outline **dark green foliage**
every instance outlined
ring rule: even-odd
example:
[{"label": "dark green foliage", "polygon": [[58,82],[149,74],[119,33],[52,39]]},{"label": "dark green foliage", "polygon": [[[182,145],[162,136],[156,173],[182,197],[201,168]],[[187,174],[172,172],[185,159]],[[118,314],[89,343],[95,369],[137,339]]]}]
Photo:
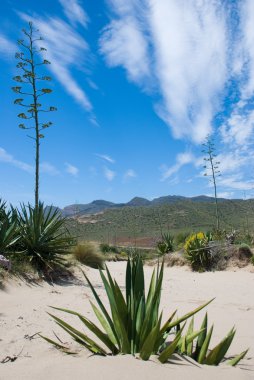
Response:
[{"label": "dark green foliage", "polygon": [[6,202],[0,199],[0,253],[6,255],[7,255],[13,251],[15,246],[18,242],[20,237],[19,235],[18,222],[17,213],[15,209],[11,207],[11,209],[7,210]]},{"label": "dark green foliage", "polygon": [[22,247],[23,253],[28,259],[32,266],[40,273],[46,273],[48,271],[60,266],[64,266],[66,262],[64,256],[70,252],[71,247],[74,243],[73,239],[69,234],[65,226],[65,219],[59,214],[57,210],[53,210],[52,207],[45,209],[43,203],[39,203],[38,207],[35,207],[22,205],[19,215],[20,243]]},{"label": "dark green foliage", "polygon": [[174,250],[174,238],[169,232],[167,233],[162,233],[161,236],[161,242],[160,240],[157,244],[157,248],[160,254],[163,255],[167,253],[175,251]]},{"label": "dark green foliage", "polygon": [[106,243],[101,243],[99,247],[100,247],[101,252],[105,254],[106,253],[119,253],[119,249],[116,246],[110,245]]},{"label": "dark green foliage", "polygon": [[238,249],[238,255],[239,259],[248,259],[252,258],[253,254],[251,249],[248,244],[243,243],[241,244],[240,245]]}]

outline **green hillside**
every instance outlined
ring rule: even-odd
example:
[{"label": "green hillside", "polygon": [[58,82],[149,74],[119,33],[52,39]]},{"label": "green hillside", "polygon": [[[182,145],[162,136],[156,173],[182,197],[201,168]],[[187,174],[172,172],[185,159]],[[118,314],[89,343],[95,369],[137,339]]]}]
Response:
[{"label": "green hillside", "polygon": [[[215,224],[215,210],[214,203],[210,202],[195,202],[188,200],[183,200],[171,204],[157,205],[138,207],[111,208],[97,214],[80,216],[78,219],[69,219],[69,226],[72,232],[81,239],[108,242],[115,244],[127,241],[132,241],[137,240],[147,242],[142,245],[151,245],[153,240],[160,237],[161,230],[164,231],[168,230],[174,234],[181,232],[189,232],[201,230],[207,231],[212,229]],[[229,231],[233,229],[252,232],[254,228],[254,200],[226,200],[219,203],[219,209],[221,220],[221,228]]]}]

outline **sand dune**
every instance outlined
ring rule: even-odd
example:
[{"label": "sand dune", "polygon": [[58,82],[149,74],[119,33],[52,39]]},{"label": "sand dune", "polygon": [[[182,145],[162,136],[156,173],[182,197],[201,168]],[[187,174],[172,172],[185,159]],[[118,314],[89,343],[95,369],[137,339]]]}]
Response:
[{"label": "sand dune", "polygon": [[[215,301],[207,307],[210,322],[215,324],[214,344],[228,332],[234,324],[237,329],[237,334],[227,356],[236,354],[250,347],[247,357],[235,369],[224,364],[217,367],[199,366],[177,356],[169,363],[164,365],[157,362],[156,356],[148,362],[143,362],[131,356],[103,357],[93,356],[87,351],[83,350],[76,356],[68,356],[58,351],[35,334],[39,332],[54,338],[53,329],[63,341],[70,341],[63,331],[59,330],[45,311],[50,311],[48,305],[71,308],[87,315],[90,319],[94,319],[89,302],[93,297],[80,274],[75,284],[56,285],[52,286],[46,283],[28,284],[20,280],[10,280],[5,290],[0,291],[0,362],[8,356],[12,357],[19,355],[15,361],[0,364],[0,380],[14,379],[49,380],[57,379],[66,380],[75,378],[117,380],[184,379],[224,379],[237,380],[254,378],[254,273],[246,269],[232,271],[198,274],[192,272],[185,268],[165,268],[162,298],[162,305],[164,318],[177,307],[180,315],[200,305],[207,300],[216,297]],[[116,262],[108,265],[114,277],[118,280],[120,285],[124,288],[125,262]],[[85,269],[90,279],[103,299],[106,299],[98,271],[91,269]],[[65,319],[78,326],[78,321],[71,316],[64,315]],[[145,267],[146,278],[150,278],[152,267]],[[196,323],[200,322],[204,314],[203,310],[196,318]]]}]

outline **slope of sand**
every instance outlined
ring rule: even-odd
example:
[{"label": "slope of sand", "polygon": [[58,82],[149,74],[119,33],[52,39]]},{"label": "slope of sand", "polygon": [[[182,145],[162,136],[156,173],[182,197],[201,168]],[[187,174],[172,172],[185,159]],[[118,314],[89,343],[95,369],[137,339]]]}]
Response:
[{"label": "slope of sand", "polygon": [[[70,308],[85,314],[89,319],[95,319],[88,300],[93,300],[92,294],[80,275],[75,284],[56,285],[52,286],[45,283],[34,285],[29,285],[19,280],[11,281],[7,284],[6,289],[0,292],[0,362],[7,356],[11,357],[18,355],[16,361],[0,364],[0,380],[13,379],[40,380],[65,380],[77,378],[90,380],[97,379],[120,380],[182,379],[209,380],[216,379],[220,380],[227,379],[231,380],[254,379],[254,273],[244,270],[197,274],[191,272],[185,268],[165,268],[162,298],[162,306],[165,318],[177,308],[180,315],[195,308],[211,298],[217,297],[208,307],[210,323],[215,323],[215,335],[212,343],[217,343],[218,339],[224,337],[234,324],[238,330],[227,356],[239,353],[250,346],[247,358],[243,360],[237,368],[222,365],[218,367],[199,366],[175,356],[171,363],[163,365],[157,362],[155,357],[148,362],[143,362],[130,356],[105,357],[91,356],[88,351],[83,350],[76,356],[65,355],[54,348],[37,336],[32,337],[35,333],[40,332],[47,336],[54,338],[53,329],[64,343],[72,341],[62,330],[57,327],[46,312],[50,310],[48,305]],[[125,262],[109,263],[110,271],[124,289]],[[106,299],[98,271],[91,269],[84,269],[95,286],[102,299]],[[58,313],[61,317],[79,327],[79,323],[75,317]],[[145,266],[146,280],[150,278],[153,268]],[[196,318],[196,323],[200,322],[204,315],[204,310]]]}]

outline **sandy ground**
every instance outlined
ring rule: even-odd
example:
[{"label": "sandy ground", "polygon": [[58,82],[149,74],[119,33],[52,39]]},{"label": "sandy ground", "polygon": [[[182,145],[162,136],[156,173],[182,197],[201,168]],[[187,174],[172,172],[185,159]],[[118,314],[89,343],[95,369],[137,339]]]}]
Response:
[{"label": "sandy ground", "polygon": [[[93,297],[82,277],[74,284],[56,285],[52,286],[45,283],[35,285],[27,284],[20,280],[10,281],[4,290],[0,290],[0,362],[7,356],[19,355],[15,362],[0,363],[0,380],[17,380],[21,379],[32,380],[63,380],[76,379],[99,380],[103,379],[120,380],[184,379],[231,380],[254,379],[254,273],[244,270],[196,274],[185,268],[166,268],[164,278],[162,297],[162,306],[165,318],[177,308],[180,315],[195,308],[211,298],[217,297],[208,307],[208,311],[210,322],[215,324],[213,343],[217,343],[219,338],[223,338],[234,324],[238,330],[229,352],[228,356],[240,353],[247,348],[251,348],[246,357],[235,369],[224,364],[218,367],[198,366],[176,356],[170,363],[163,365],[157,362],[156,358],[152,358],[148,363],[129,356],[105,357],[91,356],[85,349],[76,356],[68,356],[58,351],[36,335],[30,339],[35,333],[40,332],[47,336],[53,337],[53,329],[64,342],[72,340],[63,331],[59,330],[46,312],[50,310],[48,305],[70,308],[78,311],[94,319],[89,302]],[[125,262],[115,262],[108,265],[114,277],[119,281],[120,285],[124,288]],[[85,269],[92,282],[103,300],[105,297],[98,271],[91,269]],[[79,322],[72,316],[60,314],[65,320],[70,321],[78,328]],[[147,279],[151,277],[152,267],[146,267],[145,271]],[[196,323],[200,322],[206,312],[202,311],[196,319]]]}]

